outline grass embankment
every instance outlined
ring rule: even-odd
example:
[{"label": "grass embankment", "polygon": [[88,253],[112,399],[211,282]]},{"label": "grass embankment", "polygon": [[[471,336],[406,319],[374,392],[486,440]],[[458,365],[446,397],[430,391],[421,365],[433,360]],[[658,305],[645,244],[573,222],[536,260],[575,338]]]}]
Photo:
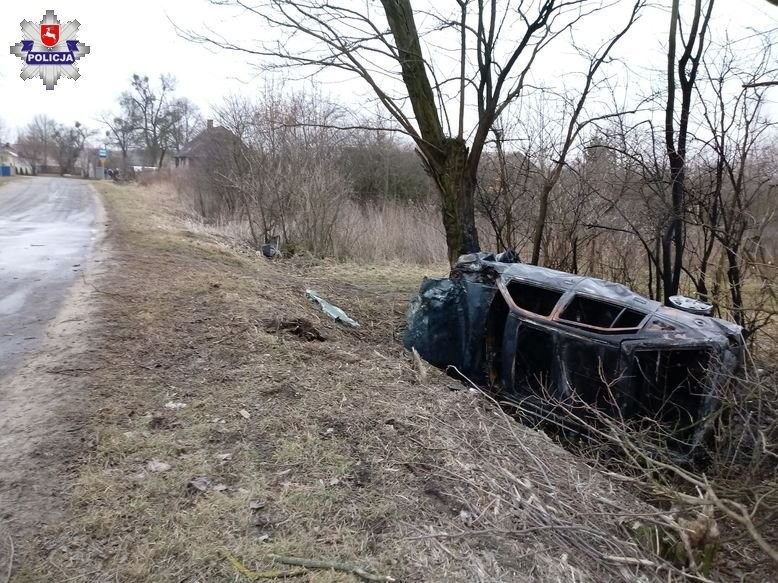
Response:
[{"label": "grass embankment", "polygon": [[[394,265],[375,267],[290,259],[273,262],[235,250],[216,237],[187,230],[176,201],[158,190],[105,184],[100,187],[110,221],[108,237],[111,259],[92,282],[98,290],[100,318],[93,344],[92,403],[78,475],[67,504],[69,519],[39,534],[40,555],[22,563],[13,581],[249,581],[225,556],[228,552],[250,570],[287,569],[271,561],[271,553],[354,563],[402,581],[586,581],[635,580],[637,567],[629,561],[645,558],[620,525],[646,509],[615,483],[537,433],[509,420],[485,399],[430,369],[423,379],[398,343],[407,304],[427,269]],[[363,326],[355,331],[331,322],[303,296],[309,286],[356,318]],[[304,318],[327,340],[307,341],[279,327],[279,323]],[[356,580],[353,574],[313,568],[300,579],[318,583]]]}]

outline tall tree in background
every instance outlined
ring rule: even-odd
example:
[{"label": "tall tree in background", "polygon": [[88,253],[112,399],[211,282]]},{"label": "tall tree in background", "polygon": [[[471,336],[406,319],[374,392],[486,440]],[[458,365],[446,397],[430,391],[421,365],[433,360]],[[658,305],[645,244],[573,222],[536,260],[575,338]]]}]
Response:
[{"label": "tall tree in background", "polygon": [[[679,0],[673,0],[668,43],[667,64],[667,96],[664,127],[665,145],[670,167],[670,202],[665,222],[662,228],[662,278],[664,299],[667,304],[669,297],[678,293],[683,265],[685,243],[686,197],[686,162],[691,104],[700,63],[705,47],[706,37],[715,0],[694,0],[692,19],[688,31],[684,36]],[[679,39],[682,47],[679,55],[678,50]],[[675,94],[680,88],[680,95]]]},{"label": "tall tree in background", "polygon": [[108,140],[120,150],[122,158],[122,171],[126,172],[128,163],[129,151],[140,143],[142,139],[140,135],[142,124],[136,102],[129,93],[123,93],[119,100],[119,112],[116,116],[106,115],[102,116],[102,122],[109,129],[106,133]]},{"label": "tall tree in background", "polygon": [[169,144],[172,150],[177,153],[181,151],[192,139],[196,135],[203,130],[204,123],[198,107],[188,98],[182,97],[172,101],[170,106],[169,121],[173,124],[170,131],[170,137]]},{"label": "tall tree in background", "polygon": [[34,172],[38,172],[40,168],[49,165],[49,161],[52,159],[53,137],[54,132],[57,128],[57,123],[51,118],[43,114],[35,116],[31,122],[19,132],[18,144],[21,155],[32,163],[34,167]]},{"label": "tall tree in background", "polygon": [[157,87],[153,86],[148,77],[134,74],[132,78],[130,91],[126,92],[122,95],[121,100],[131,102],[138,119],[139,132],[146,150],[149,161],[158,167],[162,166],[166,155],[171,145],[173,137],[174,128],[179,118],[179,113],[173,105],[171,94],[175,88],[175,79],[169,75],[161,75]]},{"label": "tall tree in background", "polygon": [[85,142],[91,134],[80,122],[76,121],[72,128],[57,124],[52,133],[52,140],[54,147],[54,153],[62,175],[69,174],[73,172],[76,163],[84,148]]},{"label": "tall tree in background", "polygon": [[[396,119],[402,130],[413,139],[425,167],[440,192],[449,259],[453,265],[458,255],[480,250],[474,214],[474,200],[479,165],[491,128],[506,108],[521,96],[526,80],[539,53],[561,35],[583,19],[615,4],[606,2],[579,0],[536,0],[528,3],[515,0],[457,0],[449,11],[436,6],[422,12],[413,8],[410,0],[381,0],[381,10],[374,10],[371,4],[336,4],[323,0],[263,0],[249,4],[241,0],[211,0],[214,4],[235,6],[264,22],[265,28],[277,32],[281,37],[253,45],[241,44],[222,36],[183,33],[188,39],[271,60],[270,66],[298,66],[342,71],[360,78],[371,89],[380,104]],[[425,29],[419,30],[416,15],[423,14]],[[432,52],[441,44],[456,50]]]},{"label": "tall tree in background", "polygon": [[161,75],[159,87],[154,87],[148,77],[135,74],[132,78],[131,90],[123,92],[119,99],[119,113],[115,115],[104,115],[101,120],[108,129],[107,136],[113,145],[120,149],[123,162],[123,169],[126,169],[129,151],[136,147],[144,148],[149,162],[158,167],[162,166],[169,151],[179,152],[203,127],[203,121],[197,106],[186,97],[174,97],[175,81],[171,75]]}]

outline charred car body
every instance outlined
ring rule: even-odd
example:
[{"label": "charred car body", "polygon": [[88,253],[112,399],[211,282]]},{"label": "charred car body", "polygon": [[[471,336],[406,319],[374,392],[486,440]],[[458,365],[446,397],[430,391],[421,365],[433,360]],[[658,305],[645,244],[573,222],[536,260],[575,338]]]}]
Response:
[{"label": "charred car body", "polygon": [[679,298],[681,309],[671,308],[634,293],[624,285],[513,262],[512,258],[481,253],[462,256],[447,279],[425,279],[408,312],[408,326],[403,340],[407,349],[415,348],[425,360],[441,368],[455,367],[463,375],[538,418],[552,418],[568,427],[571,419],[586,419],[593,410],[613,418],[638,421],[648,419],[658,422],[672,437],[674,450],[690,455],[710,434],[707,420],[719,405],[718,395],[722,386],[739,370],[743,355],[741,328],[729,322],[701,314],[705,305]]}]

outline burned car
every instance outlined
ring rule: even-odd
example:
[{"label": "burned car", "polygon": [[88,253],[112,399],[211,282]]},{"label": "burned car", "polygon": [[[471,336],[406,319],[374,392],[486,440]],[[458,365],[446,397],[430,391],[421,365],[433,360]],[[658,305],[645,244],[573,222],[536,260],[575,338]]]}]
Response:
[{"label": "burned car", "polygon": [[676,309],[636,294],[624,285],[515,262],[511,256],[481,253],[462,256],[447,279],[425,279],[419,293],[410,305],[404,344],[433,365],[464,376],[538,419],[552,418],[567,427],[581,425],[570,421],[590,418],[593,411],[619,420],[649,420],[672,436],[673,448],[688,453],[706,441],[711,429],[706,421],[719,405],[718,391],[740,369],[744,348],[739,326],[707,315],[709,305],[687,298],[675,297]]}]

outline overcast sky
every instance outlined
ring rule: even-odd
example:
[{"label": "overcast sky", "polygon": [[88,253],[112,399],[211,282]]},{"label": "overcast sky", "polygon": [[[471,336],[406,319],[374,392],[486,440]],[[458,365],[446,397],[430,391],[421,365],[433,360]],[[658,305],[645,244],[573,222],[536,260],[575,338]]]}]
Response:
[{"label": "overcast sky", "polygon": [[[233,55],[215,54],[178,37],[170,19],[182,26],[199,26],[206,23],[227,27],[240,25],[225,9],[216,10],[201,0],[143,0],[121,1],[71,0],[63,2],[29,0],[25,2],[3,2],[3,14],[0,20],[0,37],[5,48],[0,59],[0,116],[7,126],[22,126],[37,114],[44,113],[62,122],[80,121],[88,123],[99,118],[100,112],[113,106],[119,93],[129,86],[129,77],[135,72],[154,76],[173,72],[177,78],[179,94],[188,96],[205,111],[229,92],[247,91],[256,83],[254,70]],[[23,61],[9,53],[9,46],[21,40],[20,21],[25,20],[39,22],[47,9],[53,9],[62,23],[77,19],[81,24],[78,39],[91,47],[91,53],[77,62],[82,77],[76,81],[61,77],[54,91],[47,91],[39,78],[23,81],[19,76]]]},{"label": "overcast sky", "polygon": [[[6,127],[20,127],[42,112],[67,124],[77,120],[96,127],[101,113],[112,109],[119,93],[128,87],[130,74],[136,72],[154,76],[172,71],[178,80],[178,93],[192,99],[208,117],[211,106],[219,103],[227,93],[257,93],[263,81],[256,69],[249,65],[243,55],[234,53],[214,53],[178,37],[171,20],[181,27],[203,30],[206,26],[243,39],[263,37],[267,32],[259,29],[260,21],[235,13],[232,9],[212,6],[205,0],[139,0],[125,1],[69,0],[62,2],[30,0],[23,2],[3,2],[3,13],[0,22],[0,38],[5,46],[0,62],[0,118]],[[9,53],[9,46],[21,40],[20,21],[27,19],[38,23],[47,9],[53,9],[62,23],[76,19],[81,23],[79,40],[91,46],[91,53],[77,63],[82,76],[77,82],[63,77],[54,91],[46,91],[40,79],[20,80],[22,61]],[[661,70],[661,51],[666,34],[667,16],[662,10],[654,9],[647,12],[635,30],[624,42],[619,52],[633,68]],[[746,35],[748,26],[762,29],[778,27],[778,7],[771,7],[766,0],[717,0],[716,25],[717,35],[726,30],[734,38]],[[364,103],[365,89],[358,84],[340,84],[323,87],[337,99]],[[554,77],[553,57],[547,55],[544,65],[537,75]],[[607,23],[590,23],[592,34]],[[669,0],[660,0],[657,4],[669,4]],[[585,27],[578,35],[588,35]],[[360,5],[356,0],[343,0]]]}]

